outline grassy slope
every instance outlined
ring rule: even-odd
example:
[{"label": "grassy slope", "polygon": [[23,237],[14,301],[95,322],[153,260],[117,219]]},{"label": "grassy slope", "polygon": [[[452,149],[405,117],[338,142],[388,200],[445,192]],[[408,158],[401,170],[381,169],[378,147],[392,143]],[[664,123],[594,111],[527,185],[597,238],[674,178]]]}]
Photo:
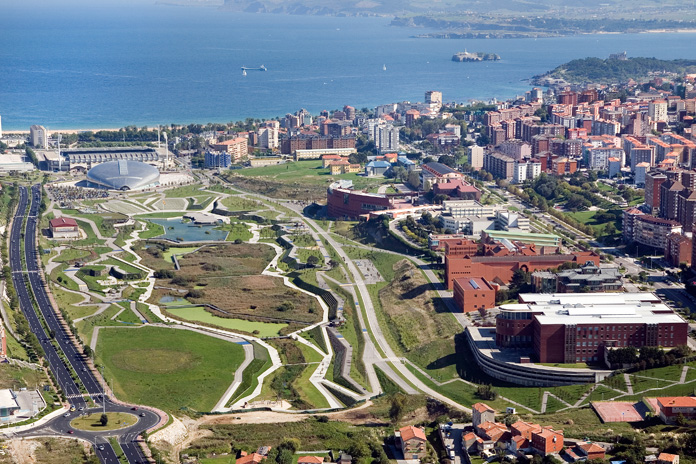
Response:
[{"label": "grassy slope", "polygon": [[244,358],[243,348],[239,345],[189,331],[150,327],[131,330],[102,330],[97,346],[97,361],[106,365],[105,373],[118,397],[125,400],[152,405],[173,412],[185,407],[200,411],[210,411],[232,381],[236,370]]}]

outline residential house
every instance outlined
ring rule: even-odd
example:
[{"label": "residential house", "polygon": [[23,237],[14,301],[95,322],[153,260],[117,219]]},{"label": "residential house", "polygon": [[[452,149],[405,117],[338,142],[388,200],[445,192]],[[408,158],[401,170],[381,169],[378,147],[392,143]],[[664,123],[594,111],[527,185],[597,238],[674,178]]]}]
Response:
[{"label": "residential house", "polygon": [[237,458],[236,463],[239,464],[258,464],[265,460],[266,456],[255,452],[241,457]]},{"label": "residential house", "polygon": [[539,432],[532,432],[532,447],[535,452],[544,456],[548,454],[555,454],[560,452],[563,448],[563,444],[564,438],[563,431],[556,431],[549,427],[545,427]]},{"label": "residential house", "polygon": [[324,462],[324,458],[320,456],[302,456],[298,458],[297,464],[321,464]]},{"label": "residential house", "polygon": [[472,419],[473,425],[476,429],[480,425],[485,422],[495,422],[495,410],[489,406],[483,403],[477,403],[472,406]]},{"label": "residential house", "polygon": [[663,452],[658,455],[656,462],[656,464],[679,464],[679,456],[677,455],[666,453]]},{"label": "residential house", "polygon": [[413,426],[407,426],[398,430],[395,435],[403,453],[404,459],[420,459],[426,455],[426,444],[427,440],[423,429]]}]

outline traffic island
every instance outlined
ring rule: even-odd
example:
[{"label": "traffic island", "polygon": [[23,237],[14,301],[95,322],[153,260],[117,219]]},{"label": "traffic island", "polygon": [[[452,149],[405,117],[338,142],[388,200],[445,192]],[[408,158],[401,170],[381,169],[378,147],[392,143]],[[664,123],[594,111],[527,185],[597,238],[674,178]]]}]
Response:
[{"label": "traffic island", "polygon": [[102,424],[101,418],[103,413],[94,413],[78,417],[74,419],[70,422],[70,426],[77,430],[92,432],[100,432],[117,430],[129,427],[136,424],[138,420],[137,416],[129,413],[119,412],[106,412],[107,419],[106,424]]}]

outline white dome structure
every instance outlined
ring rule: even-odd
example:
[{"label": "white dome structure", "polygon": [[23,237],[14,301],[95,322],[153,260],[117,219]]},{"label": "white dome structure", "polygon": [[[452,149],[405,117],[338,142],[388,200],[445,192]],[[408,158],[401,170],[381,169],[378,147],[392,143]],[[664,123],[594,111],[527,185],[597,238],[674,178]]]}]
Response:
[{"label": "white dome structure", "polygon": [[118,160],[99,164],[88,171],[87,176],[88,181],[108,189],[125,191],[132,190],[136,190],[155,186],[159,184],[160,175],[159,170],[155,167],[143,162],[127,160]]}]

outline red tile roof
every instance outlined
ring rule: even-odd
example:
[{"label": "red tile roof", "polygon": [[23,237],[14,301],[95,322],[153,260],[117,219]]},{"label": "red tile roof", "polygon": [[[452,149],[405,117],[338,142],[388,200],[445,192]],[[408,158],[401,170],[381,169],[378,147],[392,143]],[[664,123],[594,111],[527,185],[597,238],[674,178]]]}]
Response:
[{"label": "red tile roof", "polygon": [[407,426],[400,429],[399,430],[402,441],[406,441],[415,438],[425,441],[426,437],[423,429],[412,426]]},{"label": "red tile roof", "polygon": [[656,398],[659,404],[664,407],[696,407],[696,398],[692,397],[685,397],[662,397]]},{"label": "red tile roof", "polygon": [[50,227],[54,228],[59,227],[77,227],[78,225],[76,221],[74,219],[70,218],[58,217],[60,218],[54,218],[49,221]]},{"label": "red tile roof", "polygon": [[483,403],[477,403],[472,406],[472,408],[480,413],[489,412],[496,412],[491,407]]},{"label": "red tile roof", "polygon": [[302,456],[298,458],[298,464],[308,463],[309,464],[320,464],[324,462],[324,461],[323,457],[319,456]]},{"label": "red tile roof", "polygon": [[253,453],[239,458],[236,461],[237,464],[250,464],[254,463],[257,464],[261,462],[262,460],[266,459],[266,457],[257,453]]},{"label": "red tile roof", "polygon": [[670,462],[674,462],[679,459],[677,458],[680,456],[676,455],[667,453],[660,453],[658,456],[657,460],[660,461]]}]

